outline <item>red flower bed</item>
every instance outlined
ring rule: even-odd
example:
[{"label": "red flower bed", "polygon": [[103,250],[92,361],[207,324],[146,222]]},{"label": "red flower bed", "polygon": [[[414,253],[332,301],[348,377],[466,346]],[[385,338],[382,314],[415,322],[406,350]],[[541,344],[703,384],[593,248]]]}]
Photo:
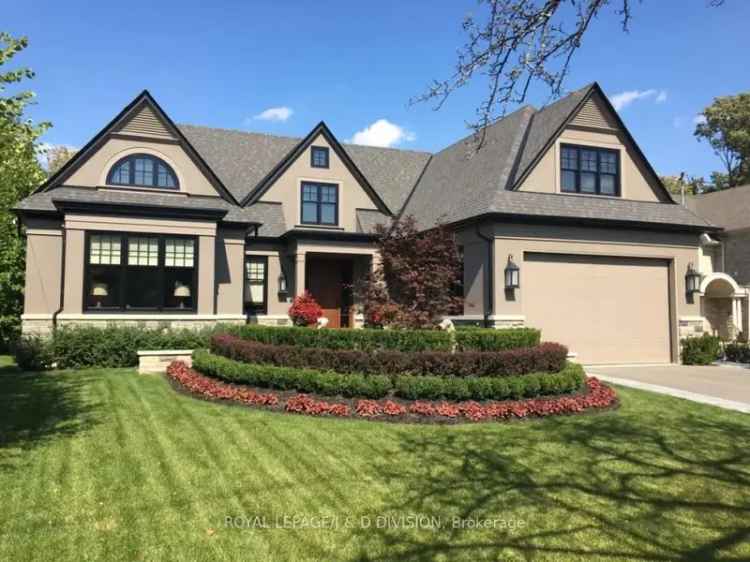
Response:
[{"label": "red flower bed", "polygon": [[291,412],[316,416],[327,415],[339,417],[384,418],[402,417],[407,420],[424,420],[433,419],[456,420],[462,418],[472,421],[499,420],[579,413],[591,409],[608,408],[617,402],[615,392],[595,378],[589,377],[586,381],[586,391],[580,395],[483,403],[468,401],[455,403],[443,401],[439,402],[417,401],[405,404],[391,400],[356,400],[351,407],[348,403],[319,400],[307,394],[294,394],[287,397],[285,403],[276,393],[261,393],[249,388],[224,382],[206,376],[188,367],[184,362],[176,361],[169,365],[167,372],[168,377],[190,392],[212,399],[228,400],[258,406],[264,406]]}]

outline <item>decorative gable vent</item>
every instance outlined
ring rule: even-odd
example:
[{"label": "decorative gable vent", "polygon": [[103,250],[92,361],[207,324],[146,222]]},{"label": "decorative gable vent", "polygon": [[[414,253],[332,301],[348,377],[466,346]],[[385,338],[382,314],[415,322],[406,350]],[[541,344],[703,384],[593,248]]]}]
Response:
[{"label": "decorative gable vent", "polygon": [[173,136],[159,119],[151,108],[146,105],[128,121],[118,129],[118,132],[140,135],[153,136],[163,138],[173,138]]},{"label": "decorative gable vent", "polygon": [[617,129],[618,127],[613,117],[603,110],[600,104],[596,101],[595,96],[591,96],[584,104],[578,113],[573,119],[570,124],[576,126],[591,128],[606,129]]}]

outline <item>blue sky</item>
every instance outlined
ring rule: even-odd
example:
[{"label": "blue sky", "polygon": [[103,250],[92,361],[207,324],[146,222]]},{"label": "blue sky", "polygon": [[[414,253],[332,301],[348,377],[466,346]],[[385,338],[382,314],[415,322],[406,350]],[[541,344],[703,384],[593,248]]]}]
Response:
[{"label": "blue sky", "polygon": [[[54,127],[45,137],[46,143],[82,146],[141,90],[147,87],[174,121],[303,137],[322,118],[340,139],[387,143],[402,148],[436,151],[463,137],[486,88],[480,81],[451,98],[438,113],[428,105],[408,106],[409,98],[422,92],[431,79],[450,76],[463,37],[460,25],[464,14],[478,8],[475,1],[452,0],[355,2],[225,1],[80,2],[69,0],[65,2],[12,2],[4,7],[1,29],[29,37],[31,45],[17,60],[38,72],[31,87],[39,95],[31,117],[53,121]],[[633,4],[634,17],[630,34],[622,34],[613,11],[597,20],[576,59],[567,86],[571,90],[597,79],[610,97],[630,91],[634,97],[619,113],[659,173],[707,174],[720,164],[707,145],[693,139],[694,118],[714,97],[750,90],[750,62],[747,56],[747,24],[750,20],[750,1],[728,0],[723,8],[708,8],[708,0],[647,0]],[[529,101],[537,106],[548,101],[544,90],[536,90]],[[283,108],[261,118],[264,110]]]}]

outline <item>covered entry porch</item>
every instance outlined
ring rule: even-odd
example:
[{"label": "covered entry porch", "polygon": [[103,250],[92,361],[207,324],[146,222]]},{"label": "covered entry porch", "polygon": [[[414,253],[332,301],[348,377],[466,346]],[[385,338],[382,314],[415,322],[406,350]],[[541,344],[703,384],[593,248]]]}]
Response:
[{"label": "covered entry porch", "polygon": [[353,328],[362,327],[364,319],[352,289],[355,284],[371,271],[378,259],[377,251],[369,244],[351,242],[333,245],[316,242],[300,242],[296,244],[294,275],[294,295],[301,295],[306,289],[321,306],[329,328]]},{"label": "covered entry porch", "polygon": [[726,341],[737,339],[747,340],[748,310],[748,292],[746,288],[740,287],[732,277],[723,273],[711,273],[702,279],[700,290],[702,312],[708,324],[709,332]]}]

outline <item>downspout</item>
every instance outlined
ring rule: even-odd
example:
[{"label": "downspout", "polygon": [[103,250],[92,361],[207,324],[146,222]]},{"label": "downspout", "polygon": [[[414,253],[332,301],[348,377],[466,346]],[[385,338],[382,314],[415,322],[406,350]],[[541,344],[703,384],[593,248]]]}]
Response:
[{"label": "downspout", "polygon": [[58,324],[57,317],[62,311],[64,307],[65,280],[66,266],[66,230],[64,220],[61,226],[62,235],[61,272],[60,293],[59,308],[53,313],[52,320],[52,326],[53,332],[57,330]]},{"label": "downspout", "polygon": [[480,224],[478,222],[475,229],[477,236],[488,242],[487,248],[488,248],[487,262],[486,285],[489,290],[487,301],[487,306],[484,312],[484,327],[490,327],[490,318],[494,305],[494,275],[493,252],[493,248],[494,238],[491,238],[485,235],[481,232]]}]

